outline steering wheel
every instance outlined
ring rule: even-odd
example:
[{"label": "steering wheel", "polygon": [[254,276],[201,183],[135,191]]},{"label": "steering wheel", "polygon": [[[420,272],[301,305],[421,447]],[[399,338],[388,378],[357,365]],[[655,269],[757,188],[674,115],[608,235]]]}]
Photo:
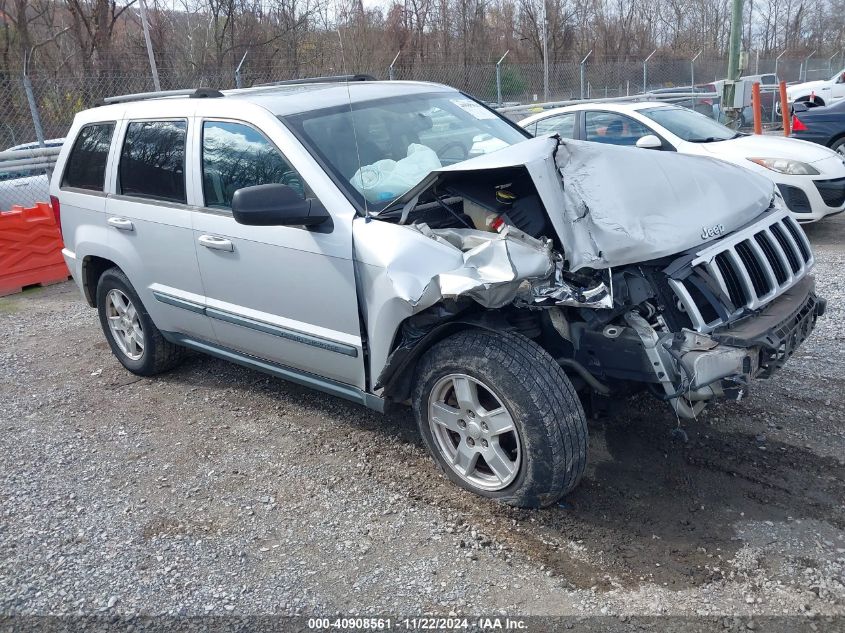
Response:
[{"label": "steering wheel", "polygon": [[458,141],[451,141],[442,146],[439,151],[438,154],[439,157],[444,157],[451,148],[455,147],[461,149],[462,157],[456,162],[459,162],[468,159],[468,148],[462,142]]}]

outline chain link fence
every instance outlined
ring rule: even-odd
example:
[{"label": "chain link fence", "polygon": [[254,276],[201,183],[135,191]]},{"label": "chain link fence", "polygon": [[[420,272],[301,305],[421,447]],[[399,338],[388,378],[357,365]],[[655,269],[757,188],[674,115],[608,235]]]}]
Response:
[{"label": "chain link fence", "polygon": [[[61,142],[77,112],[94,105],[103,97],[155,90],[151,74],[147,72],[134,75],[79,77],[32,74],[29,78],[32,90],[32,105],[28,100],[24,77],[0,74],[0,152],[14,148],[34,148],[39,146],[39,135],[47,145]],[[549,64],[549,99],[556,100],[587,98],[596,99],[638,94],[643,91],[706,85],[726,76],[727,61],[719,59],[680,60],[651,58],[648,62],[587,60],[585,64],[577,61]],[[501,65],[497,86],[496,64],[422,63],[407,56],[390,68],[359,63],[353,71],[384,79],[431,81],[450,85],[489,103],[497,103],[499,86],[504,103],[523,103],[542,101],[544,97],[543,65],[538,63],[505,63]],[[227,89],[301,77],[345,74],[344,70],[330,65],[307,67],[251,67],[248,58],[237,77],[235,71],[195,72],[159,67],[161,90],[203,87]],[[17,158],[9,167],[9,160],[0,159],[0,210],[7,210],[14,204],[28,205],[48,199],[48,169],[26,169]],[[787,82],[831,77],[836,70],[832,60],[822,60],[813,65],[805,60],[751,58],[747,74],[775,73]]]}]

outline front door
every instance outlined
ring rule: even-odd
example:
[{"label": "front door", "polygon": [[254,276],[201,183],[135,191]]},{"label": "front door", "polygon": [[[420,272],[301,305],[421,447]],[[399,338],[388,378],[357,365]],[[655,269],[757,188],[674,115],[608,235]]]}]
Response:
[{"label": "front door", "polygon": [[332,221],[315,229],[287,226],[247,226],[236,223],[231,213],[232,194],[239,188],[268,183],[287,184],[303,197],[316,197],[303,177],[266,134],[251,125],[239,121],[199,119],[194,142],[200,161],[202,204],[194,219],[194,241],[206,296],[206,313],[210,318],[218,345],[253,357],[364,389],[364,364],[352,254],[352,220],[354,213],[351,207],[339,210],[332,200],[323,200],[332,215]]}]

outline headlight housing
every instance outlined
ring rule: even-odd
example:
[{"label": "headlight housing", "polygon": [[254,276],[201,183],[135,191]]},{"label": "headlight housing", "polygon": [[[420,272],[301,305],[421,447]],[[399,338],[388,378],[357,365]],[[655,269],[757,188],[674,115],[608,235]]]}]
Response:
[{"label": "headlight housing", "polygon": [[818,175],[821,173],[811,165],[797,160],[778,158],[763,158],[749,157],[748,160],[770,170],[780,173],[790,175],[809,176]]}]

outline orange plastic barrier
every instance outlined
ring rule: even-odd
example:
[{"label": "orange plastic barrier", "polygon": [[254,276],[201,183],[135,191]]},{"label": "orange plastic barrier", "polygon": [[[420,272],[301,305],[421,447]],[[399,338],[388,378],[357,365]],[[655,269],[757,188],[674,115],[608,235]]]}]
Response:
[{"label": "orange plastic barrier", "polygon": [[37,203],[35,207],[29,208],[14,206],[10,212],[0,212],[0,296],[20,292],[24,286],[54,283],[66,280],[70,274],[61,255],[62,239],[51,206],[46,203]]}]

